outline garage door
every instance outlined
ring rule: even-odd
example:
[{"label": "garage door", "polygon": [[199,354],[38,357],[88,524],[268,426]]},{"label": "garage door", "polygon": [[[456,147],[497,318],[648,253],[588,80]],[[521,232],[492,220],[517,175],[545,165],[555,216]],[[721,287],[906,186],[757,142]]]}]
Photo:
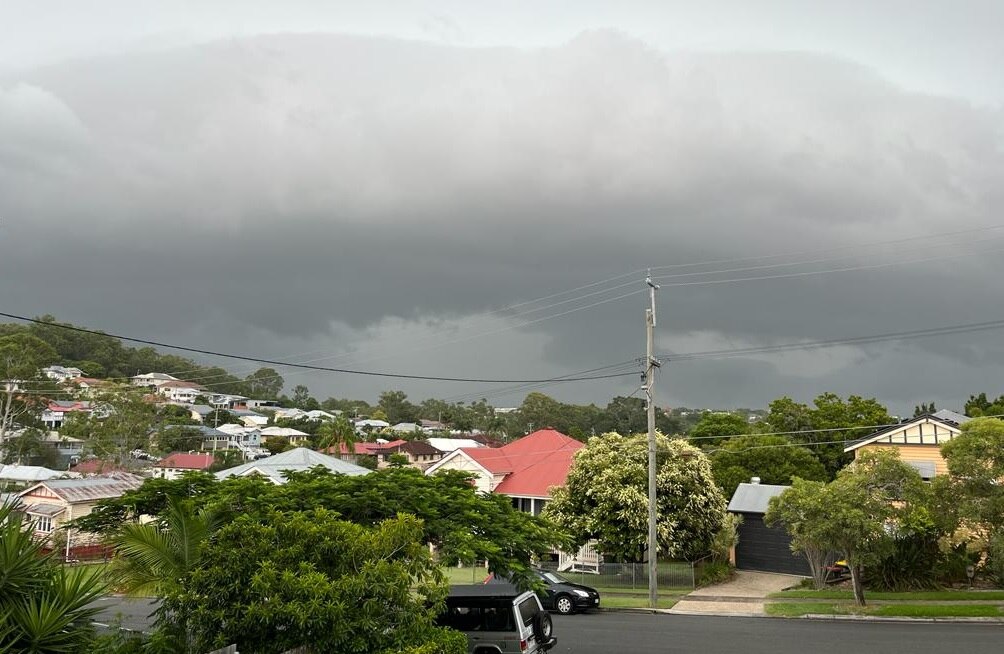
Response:
[{"label": "garage door", "polygon": [[792,554],[790,548],[790,538],[783,528],[769,528],[763,523],[763,514],[742,514],[744,519],[739,529],[739,540],[736,550],[736,567],[741,570],[749,570],[810,576],[809,566],[804,556]]}]

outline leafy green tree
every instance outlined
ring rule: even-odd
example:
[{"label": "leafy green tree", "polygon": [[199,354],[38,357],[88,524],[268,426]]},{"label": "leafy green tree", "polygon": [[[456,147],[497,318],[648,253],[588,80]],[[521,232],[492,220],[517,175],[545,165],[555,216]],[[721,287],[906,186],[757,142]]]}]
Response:
[{"label": "leafy green tree", "polygon": [[805,557],[809,565],[815,587],[818,591],[826,586],[827,566],[830,562],[832,536],[827,518],[830,511],[825,482],[813,481],[795,478],[792,483],[791,487],[778,496],[771,498],[764,520],[768,526],[783,526],[791,537],[791,549],[793,554],[800,554]]},{"label": "leafy green tree", "polygon": [[52,554],[44,554],[41,543],[32,537],[32,530],[24,520],[23,514],[14,510],[12,504],[0,504],[0,651],[36,654],[82,654],[93,651],[94,635],[90,622],[99,609],[94,603],[107,589],[101,575],[93,575],[83,568],[65,568],[58,563]]},{"label": "leafy green tree", "polygon": [[392,453],[387,457],[387,461],[390,466],[398,468],[406,467],[410,464],[407,456],[403,454],[399,453]]},{"label": "leafy green tree", "polygon": [[701,419],[691,430],[688,435],[695,445],[706,447],[714,446],[737,435],[748,434],[752,431],[747,419],[739,415],[731,413],[714,413],[708,412],[703,415]]},{"label": "leafy green tree", "polygon": [[85,439],[84,448],[85,452],[120,462],[128,460],[130,451],[138,448],[145,449],[150,445],[150,436],[158,422],[155,406],[145,400],[141,389],[128,388],[99,394],[92,401],[93,411],[88,414],[73,414],[64,424],[60,431],[62,435]]},{"label": "leafy green tree", "polygon": [[294,407],[306,410],[308,409],[309,400],[312,399],[307,386],[301,384],[295,386],[293,389],[293,393],[292,402]]},{"label": "leafy green tree", "polygon": [[17,424],[34,422],[33,418],[41,409],[44,402],[43,397],[38,394],[46,383],[39,369],[54,361],[57,357],[55,350],[45,342],[27,333],[19,332],[0,338],[0,449],[2,449],[6,436]]},{"label": "leafy green tree", "polygon": [[275,399],[281,391],[284,384],[284,380],[274,369],[266,367],[267,368],[260,368],[246,377],[245,382],[247,393],[250,397],[257,399]]},{"label": "leafy green tree", "polygon": [[278,454],[294,448],[288,439],[286,439],[279,437],[267,437],[263,443],[264,449],[268,450],[273,455]]},{"label": "leafy green tree", "polygon": [[255,517],[241,516],[218,531],[205,546],[200,565],[183,580],[183,592],[165,597],[164,605],[185,618],[195,636],[193,651],[203,652],[235,642],[241,652],[273,653],[308,644],[316,651],[353,653],[398,652],[426,643],[446,640],[456,646],[457,639],[432,623],[448,589],[441,573],[421,539],[422,523],[411,516],[393,517],[369,528],[338,519],[337,514],[321,509],[302,512],[271,512]]},{"label": "leafy green tree", "polygon": [[126,491],[122,496],[98,501],[94,509],[87,515],[75,520],[73,524],[74,528],[91,533],[108,535],[114,533],[123,525],[137,520],[142,516],[158,516],[166,513],[171,501],[204,496],[217,484],[215,476],[204,472],[187,472],[177,479],[149,478],[137,489]]},{"label": "leafy green tree", "polygon": [[396,424],[402,422],[414,422],[418,420],[420,415],[419,407],[407,400],[407,395],[402,391],[387,391],[380,394],[378,406],[387,416],[386,420],[392,424]]},{"label": "leafy green tree", "polygon": [[224,409],[214,409],[203,418],[203,424],[213,427],[226,424],[242,424],[239,418],[231,411]]},{"label": "leafy green tree", "polygon": [[[545,508],[544,514],[569,531],[579,546],[591,539],[598,539],[601,551],[629,561],[643,561],[646,553],[648,504],[647,485],[647,437],[643,435],[625,437],[612,433],[590,439],[585,447],[577,453],[564,488],[552,489],[552,500]],[[726,501],[714,482],[708,459],[700,450],[681,440],[675,440],[659,435],[657,440],[658,534],[659,555],[674,558],[695,558],[709,552],[716,533],[721,529],[726,517]]]},{"label": "leafy green tree", "polygon": [[795,435],[793,439],[809,446],[826,468],[832,477],[851,460],[851,455],[844,453],[844,442],[854,440],[875,431],[877,426],[887,425],[893,422],[886,408],[873,398],[864,398],[852,395],[845,401],[833,393],[824,393],[814,400],[815,408],[812,413],[813,430],[826,430],[804,435]]},{"label": "leafy green tree", "polygon": [[934,401],[929,403],[924,403],[915,406],[914,413],[914,418],[927,414],[932,414],[937,411]]},{"label": "leafy green tree", "polygon": [[759,477],[763,483],[785,485],[790,484],[795,477],[810,480],[824,481],[828,479],[826,470],[810,450],[795,444],[781,436],[749,435],[728,440],[710,453],[714,478],[726,497],[731,497],[740,483],[747,482],[754,476]]},{"label": "leafy green tree", "polygon": [[[600,413],[594,425],[597,432],[602,433],[614,432],[623,434],[632,433],[639,433],[647,431],[647,414],[645,400],[641,398],[617,396],[613,398]],[[656,410],[656,429],[665,434],[674,434],[683,432],[683,424],[679,419],[666,412]]]},{"label": "leafy green tree", "polygon": [[962,517],[972,522],[984,525],[994,534],[1004,534],[1004,486],[999,481],[1004,478],[1004,421],[996,418],[977,418],[962,425],[960,434],[940,447],[953,482],[950,492]]},{"label": "leafy green tree", "polygon": [[164,453],[197,451],[203,449],[204,439],[203,432],[196,428],[182,425],[165,425],[157,431],[156,438],[157,449]]},{"label": "leafy green tree", "polygon": [[24,430],[16,436],[8,437],[2,451],[0,449],[0,461],[9,464],[36,465],[57,469],[65,465],[59,458],[55,448],[48,445],[44,440],[44,433],[36,428],[29,428]]}]

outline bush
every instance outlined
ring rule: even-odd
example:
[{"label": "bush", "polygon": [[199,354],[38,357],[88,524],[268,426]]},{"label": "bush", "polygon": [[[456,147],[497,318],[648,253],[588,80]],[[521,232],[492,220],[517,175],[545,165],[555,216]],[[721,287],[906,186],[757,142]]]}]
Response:
[{"label": "bush", "polygon": [[931,589],[938,587],[936,571],[944,556],[938,544],[937,534],[929,531],[923,531],[893,540],[891,552],[873,567],[869,568],[869,587],[875,590],[890,591],[907,591]]},{"label": "bush", "polygon": [[[468,643],[467,636],[460,632],[444,628],[436,628],[432,639],[421,645],[403,650],[400,654],[466,654],[468,650]],[[385,654],[399,654],[395,651],[394,653],[389,652]]]},{"label": "bush", "polygon": [[697,587],[712,585],[728,581],[733,576],[733,568],[727,562],[711,561],[700,568],[699,576],[696,581]]}]

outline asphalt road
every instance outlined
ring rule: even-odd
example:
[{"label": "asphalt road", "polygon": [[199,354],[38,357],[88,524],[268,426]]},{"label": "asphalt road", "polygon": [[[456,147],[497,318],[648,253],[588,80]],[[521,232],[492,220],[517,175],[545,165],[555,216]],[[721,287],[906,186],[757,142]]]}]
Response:
[{"label": "asphalt road", "polygon": [[[913,654],[944,654],[948,652],[991,652],[1004,650],[1004,624],[909,623],[693,616],[615,612],[598,612],[569,616],[553,615],[558,645],[552,652],[559,654],[664,654],[669,653],[722,654],[888,654],[902,652]],[[152,621],[149,617],[155,606],[150,601],[110,597],[100,601],[103,609],[95,621],[110,624],[119,620],[122,627],[137,630],[148,629]]]},{"label": "asphalt road", "polygon": [[1004,650],[1004,624],[903,623],[889,622],[823,621],[798,619],[748,618],[602,612],[591,614],[553,617],[558,645],[551,652],[582,654],[714,653],[745,654],[844,654],[909,652],[913,654],[944,654],[948,652],[990,652]]}]

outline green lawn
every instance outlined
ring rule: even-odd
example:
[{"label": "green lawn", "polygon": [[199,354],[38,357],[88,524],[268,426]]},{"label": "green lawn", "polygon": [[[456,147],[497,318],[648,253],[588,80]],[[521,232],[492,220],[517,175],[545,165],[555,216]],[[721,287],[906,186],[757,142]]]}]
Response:
[{"label": "green lawn", "polygon": [[[887,592],[865,592],[865,598],[879,600],[905,600],[946,601],[960,600],[965,601],[981,600],[996,601],[1004,601],[1004,591],[982,591],[947,590],[943,591]],[[772,594],[768,597],[775,599],[790,598],[828,600],[852,600],[854,594],[850,591],[828,590],[790,590]]]},{"label": "green lawn", "polygon": [[797,617],[810,614],[821,615],[862,615],[892,617],[1004,617],[1000,607],[993,605],[980,604],[976,605],[943,605],[929,604],[877,605],[861,607],[845,603],[806,602],[802,603],[787,602],[766,604],[765,611],[767,615],[782,617]]},{"label": "green lawn", "polygon": [[456,585],[479,584],[483,582],[488,574],[487,570],[482,567],[469,567],[459,568],[452,566],[442,568],[450,585]]}]

